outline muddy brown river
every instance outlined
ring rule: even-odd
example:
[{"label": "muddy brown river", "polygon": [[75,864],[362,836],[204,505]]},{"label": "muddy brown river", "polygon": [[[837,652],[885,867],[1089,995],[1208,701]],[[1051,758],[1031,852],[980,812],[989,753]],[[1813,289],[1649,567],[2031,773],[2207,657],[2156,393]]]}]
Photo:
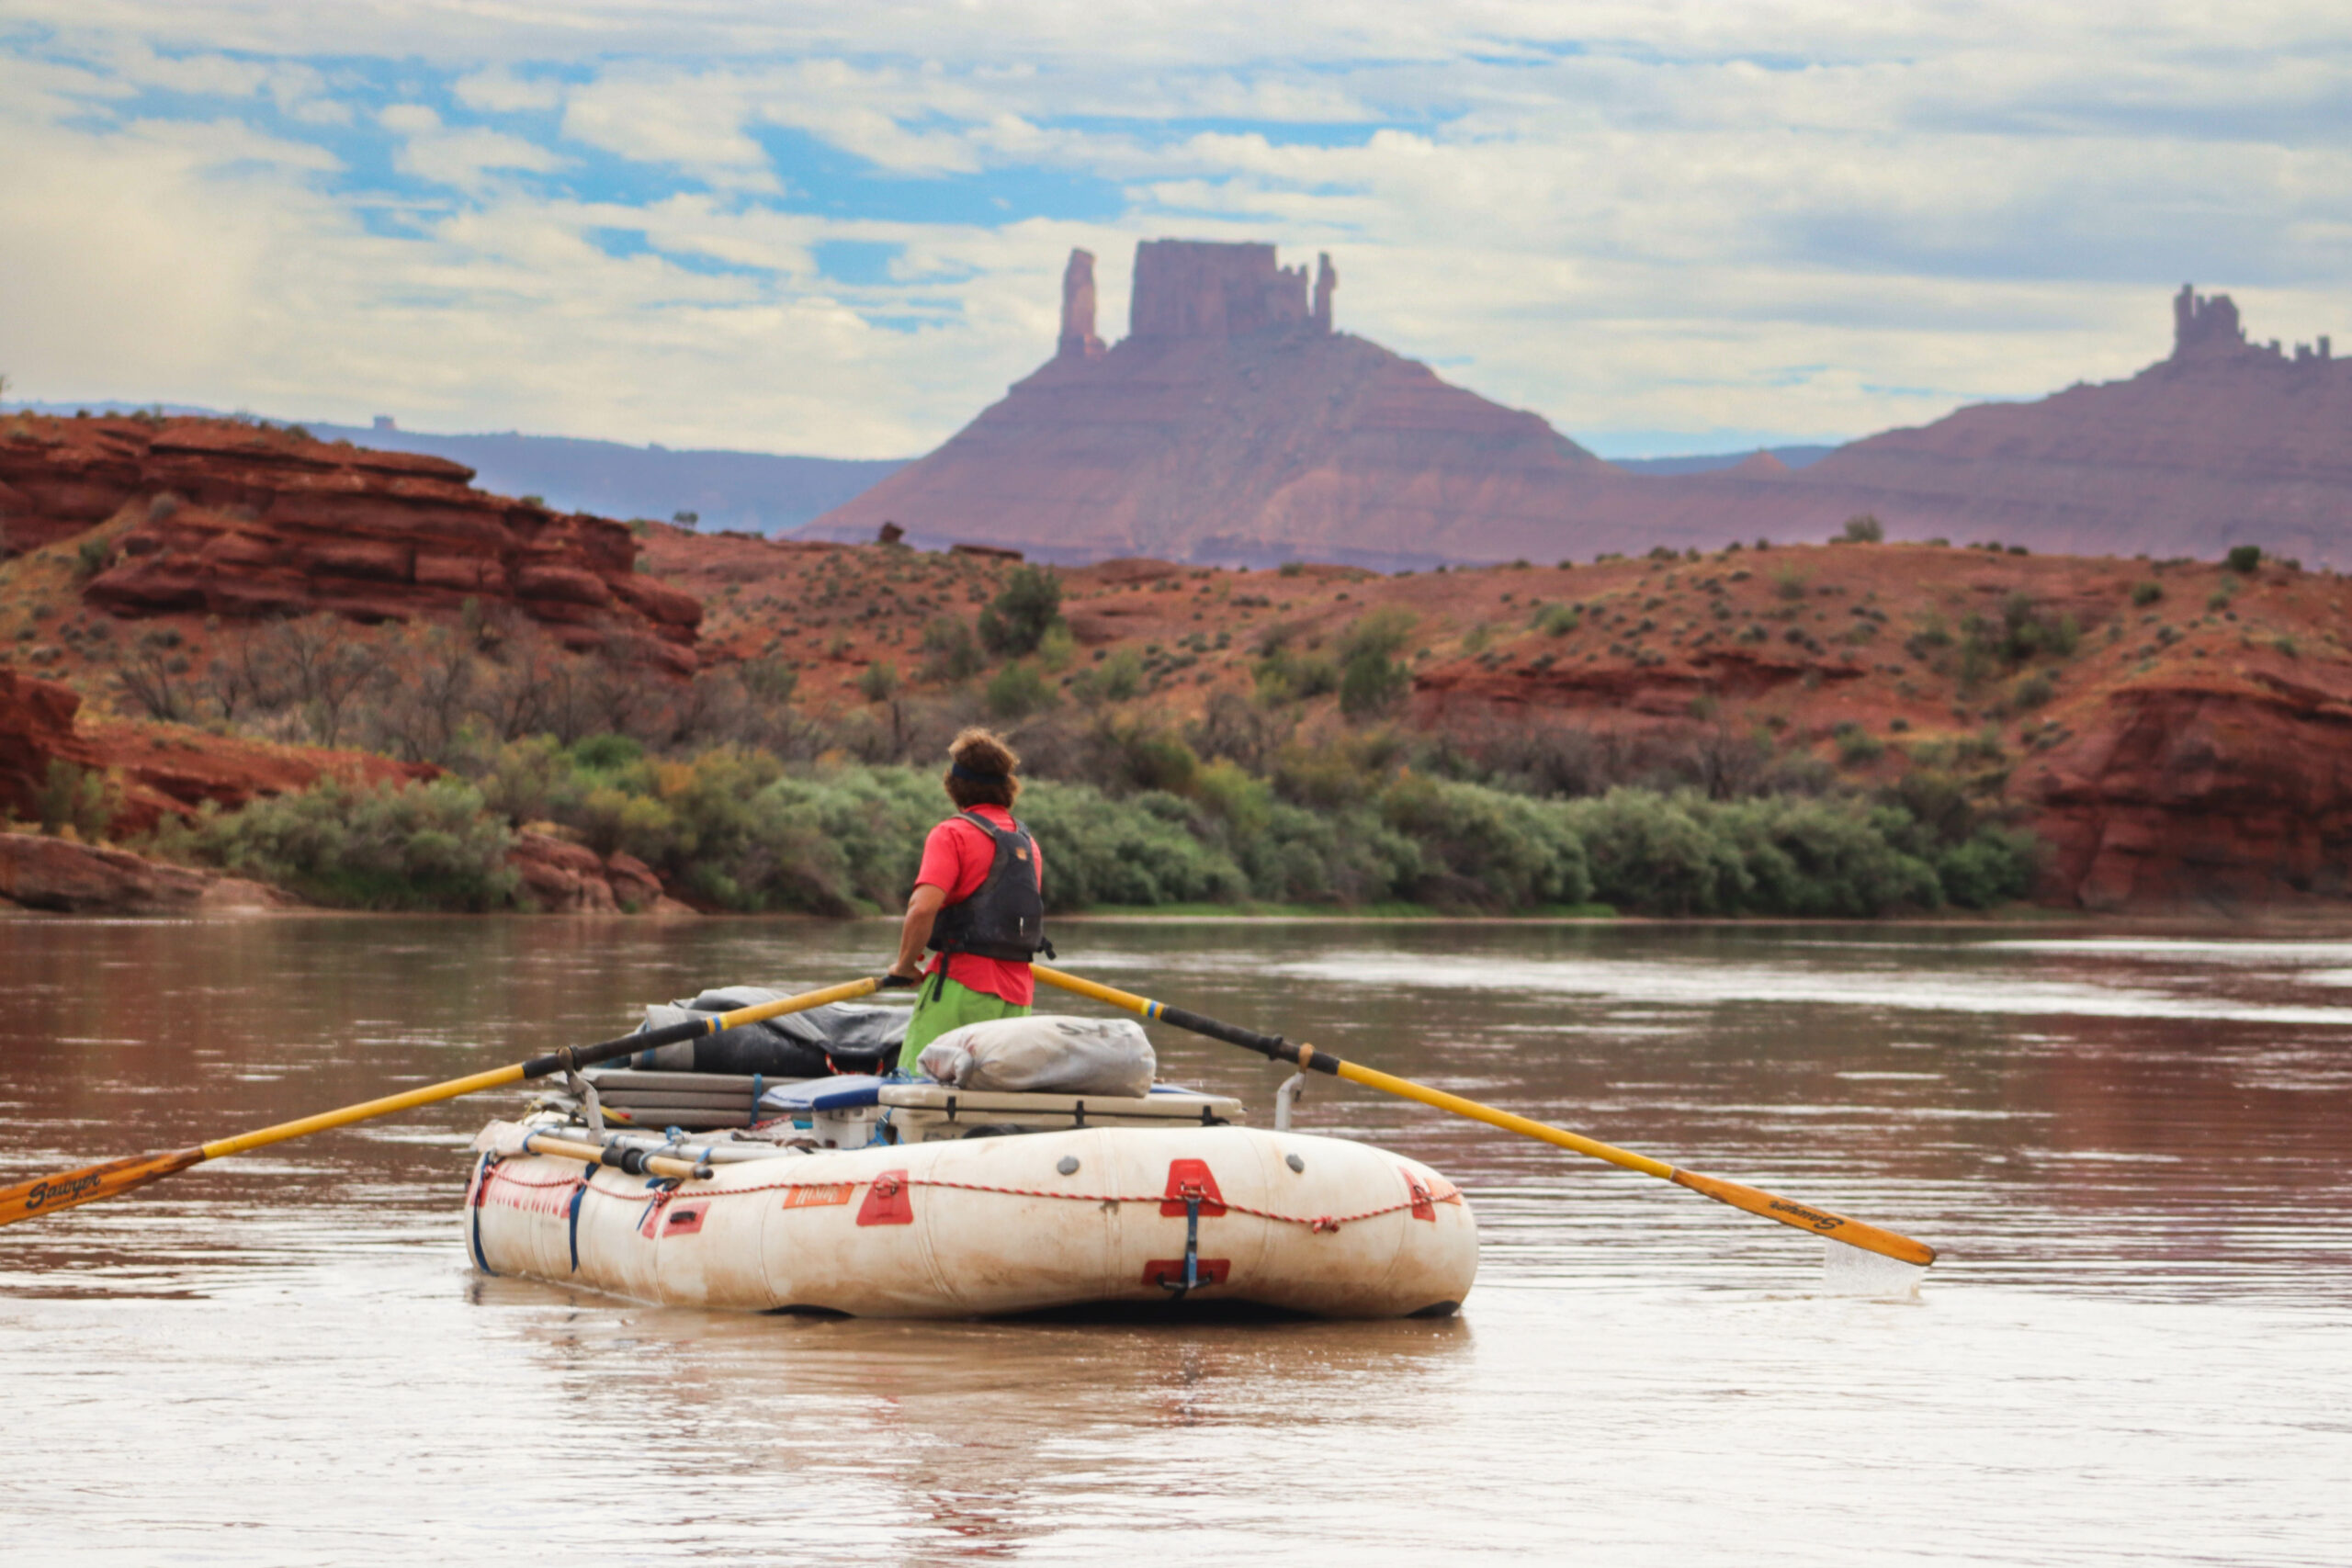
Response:
[{"label": "muddy brown river", "polygon": [[[1823,1243],[1651,1181],[1318,1077],[1299,1126],[1371,1140],[1432,1164],[1464,1186],[1482,1228],[1481,1277],[1457,1319],[1391,1323],[944,1324],[809,1320],[661,1309],[472,1270],[458,1224],[469,1138],[509,1097],[465,1101],[207,1166],[125,1198],[0,1230],[0,1380],[13,1420],[0,1528],[10,1561],[73,1563],[868,1562],[2346,1563],[2352,1539],[2352,941],[2101,934],[2072,928],[1260,923],[1066,922],[1063,965],[1687,1165],[1869,1218],[1944,1249],[1916,1293],[1825,1266]],[[878,968],[891,935],[883,924],[292,919],[205,923],[0,919],[0,1179],[187,1144],[621,1032],[642,1004],[726,981],[808,987]],[[1264,1122],[1281,1070],[1156,1025],[1163,1076],[1242,1096]]]}]

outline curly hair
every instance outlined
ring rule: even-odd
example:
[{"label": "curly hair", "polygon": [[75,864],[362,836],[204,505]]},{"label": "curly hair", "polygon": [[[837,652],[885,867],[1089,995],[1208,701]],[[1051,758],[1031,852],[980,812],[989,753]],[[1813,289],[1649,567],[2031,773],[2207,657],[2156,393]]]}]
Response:
[{"label": "curly hair", "polygon": [[1022,781],[1014,774],[1021,760],[998,735],[982,728],[967,728],[957,734],[949,747],[951,768],[942,778],[947,794],[959,810],[979,805],[994,805],[1010,809],[1018,795]]}]

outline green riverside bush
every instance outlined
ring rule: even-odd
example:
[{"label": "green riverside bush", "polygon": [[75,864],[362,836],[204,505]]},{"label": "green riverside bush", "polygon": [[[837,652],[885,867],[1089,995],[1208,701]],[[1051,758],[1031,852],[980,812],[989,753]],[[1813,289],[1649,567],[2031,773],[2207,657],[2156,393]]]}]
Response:
[{"label": "green riverside bush", "polygon": [[188,846],[198,856],[235,873],[283,886],[323,905],[346,908],[488,910],[510,903],[518,880],[504,860],[514,837],[503,821],[487,812],[481,792],[461,779],[443,778],[426,784],[364,790],[332,780],[306,792],[255,801],[234,814],[207,813],[195,827]]},{"label": "green riverside bush", "polygon": [[[1732,799],[1623,786],[1598,796],[1555,799],[1403,769],[1381,732],[1362,731],[1324,767],[1301,752],[1264,779],[1225,759],[1205,762],[1170,733],[1113,734],[1128,756],[1109,787],[1048,779],[1029,781],[1016,807],[1042,845],[1049,909],[1257,901],[1346,907],[1400,902],[1508,913],[1593,904],[1655,916],[1770,915],[1851,918],[1951,905],[1982,908],[2025,894],[2040,864],[2037,840],[1980,820],[1959,779],[1917,771],[1873,801],[1848,795],[1774,795]],[[512,742],[477,761],[481,778],[368,791],[334,784],[202,818],[179,847],[199,858],[345,908],[488,909],[510,903],[516,881],[503,863],[513,824],[551,819],[599,852],[636,855],[689,895],[722,909],[845,916],[895,910],[907,894],[927,831],[949,811],[935,772],[842,762],[791,768],[765,750],[722,746],[683,760],[649,757],[632,743],[596,737],[566,749],[544,739]]]}]

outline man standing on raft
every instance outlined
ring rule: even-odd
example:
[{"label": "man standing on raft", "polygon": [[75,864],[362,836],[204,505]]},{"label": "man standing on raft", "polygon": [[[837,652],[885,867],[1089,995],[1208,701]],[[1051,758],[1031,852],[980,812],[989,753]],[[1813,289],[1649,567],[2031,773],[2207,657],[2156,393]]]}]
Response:
[{"label": "man standing on raft", "polygon": [[[1043,934],[1042,858],[1034,840],[1009,810],[1019,794],[1018,758],[1000,738],[984,728],[966,728],[949,747],[951,765],[942,783],[958,812],[932,829],[926,841],[890,976],[899,983],[921,986],[898,1064],[902,1072],[915,1073],[922,1049],[938,1036],[966,1024],[1029,1014],[1035,992],[1030,962],[1039,951],[1053,954]],[[925,974],[920,966],[926,948],[940,953]]]}]

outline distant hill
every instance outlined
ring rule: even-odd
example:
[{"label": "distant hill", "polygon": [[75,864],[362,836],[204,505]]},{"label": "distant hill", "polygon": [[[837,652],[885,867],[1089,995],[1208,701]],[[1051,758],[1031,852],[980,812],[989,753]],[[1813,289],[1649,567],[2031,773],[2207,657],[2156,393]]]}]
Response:
[{"label": "distant hill", "polygon": [[1107,350],[1093,333],[1092,257],[1072,256],[1058,352],[942,446],[816,521],[807,537],[864,539],[888,521],[920,541],[993,544],[1066,562],[1141,554],[1185,562],[1258,565],[1295,558],[1386,568],[1718,547],[1736,539],[1824,540],[1867,513],[1894,538],[1991,540],[2045,551],[2211,558],[2240,541],[2314,564],[2352,564],[2352,363],[2334,361],[2327,338],[2292,351],[2247,342],[2228,297],[2176,299],[2174,354],[2136,376],[2032,401],[1973,405],[1921,428],[1891,431],[1841,447],[1604,463],[1532,413],[1501,408],[1375,344],[1332,330],[1329,258],[1308,299],[1306,269],[1280,267],[1272,246],[1149,241],[1137,247],[1130,334]]},{"label": "distant hill", "polygon": [[537,495],[557,509],[621,518],[650,517],[666,521],[681,510],[696,513],[703,530],[730,529],[764,534],[792,530],[854,498],[903,466],[902,461],[842,459],[706,449],[674,449],[573,438],[514,434],[443,434],[311,423],[306,427],[323,439],[346,439],[368,447],[439,456],[473,468],[481,489],[512,495]]},{"label": "distant hill", "polygon": [[2228,296],[2199,297],[2186,285],[2176,299],[2173,354],[2125,380],[2076,386],[2034,401],[1972,405],[1921,428],[1891,430],[1845,446],[1785,483],[1792,496],[1820,495],[1815,515],[1849,510],[1874,513],[1894,536],[1996,539],[2056,552],[2215,558],[2240,542],[2316,564],[2352,565],[2352,362],[2334,360],[2329,337],[2287,351],[2278,342],[2249,343]]},{"label": "distant hill", "polygon": [[[855,496],[904,465],[902,460],[841,459],[707,449],[681,449],[514,433],[451,434],[405,431],[383,423],[365,427],[311,421],[301,426],[323,441],[348,440],[363,447],[440,457],[473,468],[481,489],[509,495],[537,495],[555,509],[625,519],[647,517],[666,521],[682,510],[697,513],[701,529],[775,533],[792,530]],[[47,402],[17,405],[43,413],[69,416],[80,408],[100,415],[135,412],[150,406],[111,402],[77,404]],[[218,411],[183,405],[154,405],[171,416],[218,417]]]}]

